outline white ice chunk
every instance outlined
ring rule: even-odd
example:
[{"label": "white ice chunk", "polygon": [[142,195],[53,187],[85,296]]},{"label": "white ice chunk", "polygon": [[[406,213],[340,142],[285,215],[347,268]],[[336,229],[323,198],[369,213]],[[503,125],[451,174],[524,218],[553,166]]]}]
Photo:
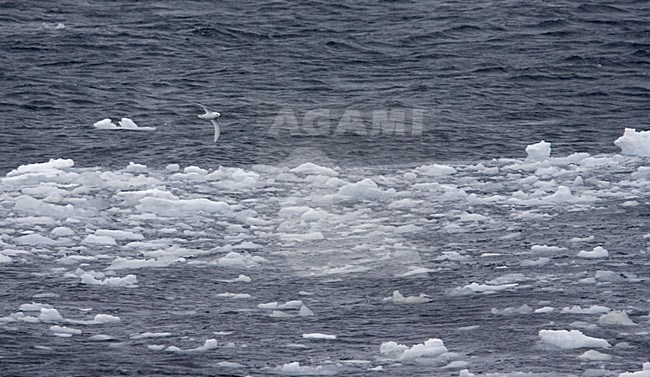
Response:
[{"label": "white ice chunk", "polygon": [[526,304],[521,305],[523,306],[517,307],[508,307],[502,310],[500,310],[496,308],[492,308],[491,311],[493,314],[500,315],[514,315],[529,314],[533,312],[533,309],[529,306]]},{"label": "white ice chunk", "polygon": [[91,273],[85,272],[80,276],[82,284],[97,285],[103,285],[117,287],[134,287],[137,283],[137,276],[132,274],[127,275],[123,278],[117,277],[109,277],[105,279],[101,280],[94,277]]},{"label": "white ice chunk", "polygon": [[431,301],[425,294],[421,294],[418,296],[414,296],[404,297],[398,290],[394,290],[391,297],[384,299],[386,301],[391,301],[395,303],[404,304],[426,303]]},{"label": "white ice chunk", "polygon": [[385,194],[385,192],[381,190],[373,180],[369,178],[367,178],[355,183],[351,183],[343,186],[338,189],[338,196],[352,200],[373,200],[382,198]]},{"label": "white ice chunk", "polygon": [[605,258],[609,256],[608,250],[607,250],[600,246],[596,246],[592,251],[588,251],[582,250],[577,254],[578,257],[592,259],[601,258]]},{"label": "white ice chunk", "polygon": [[650,166],[642,166],[637,169],[637,172],[635,172],[631,174],[631,178],[637,180],[643,179],[646,180],[650,180]]},{"label": "white ice chunk", "polygon": [[334,176],[338,176],[339,174],[338,172],[330,168],[324,167],[309,162],[301,164],[297,167],[290,170],[293,173],[299,174],[318,175]]},{"label": "white ice chunk", "polygon": [[39,313],[41,309],[46,308],[50,309],[53,307],[52,306],[48,304],[32,303],[30,304],[22,304],[19,308],[20,311],[28,311],[26,312],[35,311],[39,311]]},{"label": "white ice chunk", "polygon": [[194,216],[201,213],[212,214],[223,214],[230,217],[233,213],[230,205],[224,202],[218,201],[215,202],[205,198],[191,199],[184,199],[172,200],[163,198],[145,197],[139,200],[140,204],[135,207],[142,212],[149,212],[164,216]]},{"label": "white ice chunk", "polygon": [[528,156],[527,159],[531,161],[541,161],[545,160],[549,158],[551,153],[551,143],[546,142],[542,140],[539,143],[528,145],[525,150]]},{"label": "white ice chunk", "polygon": [[220,280],[221,282],[232,283],[239,282],[243,282],[248,283],[252,281],[252,280],[249,276],[241,274],[237,277],[238,278],[224,280]]},{"label": "white ice chunk", "polygon": [[431,165],[424,165],[419,167],[414,170],[421,175],[433,176],[450,175],[454,174],[458,171],[451,166],[436,164]]},{"label": "white ice chunk", "polygon": [[143,332],[145,333],[135,334],[130,335],[130,339],[138,340],[139,339],[154,338],[167,337],[172,336],[172,333],[166,332]]},{"label": "white ice chunk", "polygon": [[217,294],[217,297],[229,298],[236,299],[248,299],[252,297],[250,294],[242,293],[238,293],[224,292],[226,293],[221,293]]},{"label": "white ice chunk", "polygon": [[326,334],[318,333],[306,333],[302,335],[303,338],[308,339],[318,339],[333,340],[337,338],[337,336],[335,335]]},{"label": "white ice chunk", "polygon": [[94,318],[92,322],[95,324],[109,324],[118,323],[122,321],[119,317],[106,314],[97,314]]},{"label": "white ice chunk", "polygon": [[14,239],[14,242],[19,245],[27,245],[31,246],[44,245],[55,245],[59,242],[46,237],[39,234],[29,234],[27,235],[21,236]]},{"label": "white ice chunk", "polygon": [[167,347],[165,350],[170,352],[185,353],[190,353],[203,352],[214,349],[218,348],[218,344],[216,339],[207,339],[202,346],[199,346],[195,348],[183,350],[178,347],[174,346]]},{"label": "white ice chunk", "polygon": [[71,229],[67,227],[59,226],[60,227],[56,227],[49,233],[52,235],[56,237],[67,237],[74,236],[75,232]]},{"label": "white ice chunk", "polygon": [[83,243],[96,245],[111,246],[116,245],[116,240],[109,236],[98,236],[94,234],[89,234],[91,235],[87,235],[83,241]]},{"label": "white ice chunk", "polygon": [[185,261],[185,258],[178,258],[174,256],[162,256],[157,259],[144,259],[146,260],[124,258],[120,257],[115,258],[111,263],[105,270],[135,269],[147,267],[167,267],[174,263],[179,262]]},{"label": "white ice chunk", "polygon": [[11,171],[7,174],[7,177],[13,177],[22,175],[35,174],[58,174],[65,170],[70,168],[74,166],[73,160],[69,159],[51,159],[45,163],[39,163],[23,165],[20,166],[16,169]]},{"label": "white ice chunk", "polygon": [[613,143],[621,149],[621,153],[625,155],[633,155],[643,157],[650,157],[650,131],[641,131],[637,132],[636,129],[630,128],[626,128],[623,135],[613,142]]},{"label": "white ice chunk", "polygon": [[245,253],[229,252],[227,255],[217,260],[216,264],[220,266],[228,267],[243,268],[252,268],[259,267],[263,263],[268,261],[260,256],[255,256]]},{"label": "white ice chunk", "polygon": [[642,367],[643,368],[641,371],[633,372],[626,372],[619,374],[619,377],[650,377],[650,362],[645,362]]},{"label": "white ice chunk", "polygon": [[63,321],[63,316],[59,313],[57,309],[51,308],[41,308],[40,311],[38,318],[40,321],[45,323],[58,322]]},{"label": "white ice chunk", "polygon": [[331,369],[327,369],[319,365],[314,367],[310,366],[303,366],[298,362],[291,362],[276,368],[279,373],[287,375],[299,376],[316,375],[332,375],[336,374],[336,371]]},{"label": "white ice chunk", "polygon": [[447,349],[444,345],[443,340],[432,338],[421,344],[417,344],[409,348],[408,346],[391,341],[382,343],[380,347],[380,353],[385,357],[402,361],[410,361],[418,359],[435,359],[447,353]]},{"label": "white ice chunk", "polygon": [[577,358],[584,361],[607,361],[611,359],[611,355],[606,354],[599,352],[595,350],[590,350],[586,351]]},{"label": "white ice chunk", "polygon": [[302,305],[299,311],[299,316],[303,317],[308,316],[314,316],[314,315],[313,311],[306,306],[304,305]]},{"label": "white ice chunk", "polygon": [[539,245],[535,245],[531,246],[531,251],[536,252],[554,252],[566,250],[566,248],[562,247],[555,246]]},{"label": "white ice chunk", "polygon": [[611,345],[604,339],[596,338],[587,336],[578,330],[539,330],[539,336],[542,342],[562,349],[594,348],[609,348]]},{"label": "white ice chunk", "polygon": [[64,326],[54,325],[49,328],[52,332],[63,334],[72,334],[77,335],[82,333],[82,331],[78,329],[71,328]]},{"label": "white ice chunk", "polygon": [[154,127],[140,127],[134,123],[131,119],[127,118],[122,118],[119,122],[119,126],[115,125],[109,118],[107,118],[100,121],[96,122],[93,126],[98,129],[107,130],[137,130],[150,131],[157,129]]},{"label": "white ice chunk", "polygon": [[118,129],[118,126],[113,123],[110,118],[105,118],[105,119],[95,122],[93,126],[98,129],[110,130],[117,129]]},{"label": "white ice chunk", "polygon": [[115,240],[142,240],[145,238],[141,234],[129,231],[121,230],[99,229],[95,231],[95,236],[102,237],[106,236],[110,237]]},{"label": "white ice chunk", "polygon": [[611,309],[605,306],[597,305],[592,305],[588,308],[583,308],[577,304],[572,307],[564,307],[561,311],[561,313],[566,314],[600,314],[609,312]]},{"label": "white ice chunk", "polygon": [[598,323],[599,325],[608,326],[635,326],[636,324],[630,319],[625,311],[614,311],[604,314],[599,318]]}]

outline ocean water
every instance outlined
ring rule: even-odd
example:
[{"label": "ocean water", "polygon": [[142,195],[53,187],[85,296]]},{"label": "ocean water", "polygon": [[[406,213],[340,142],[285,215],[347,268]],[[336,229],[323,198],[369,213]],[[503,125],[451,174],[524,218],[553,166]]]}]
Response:
[{"label": "ocean water", "polygon": [[[640,371],[650,354],[649,250],[650,179],[648,134],[628,132],[629,141],[614,143],[627,129],[648,130],[650,14],[644,0],[606,4],[589,2],[354,2],[60,1],[56,2],[6,1],[0,4],[0,306],[0,376],[130,375],[363,375],[456,376],[466,369],[476,375],[616,376],[626,371]],[[106,118],[128,118],[155,131],[99,130],[92,124]],[[222,135],[214,144],[212,127],[194,101],[221,112]],[[405,114],[403,132],[385,124],[378,133],[373,116]]]}]

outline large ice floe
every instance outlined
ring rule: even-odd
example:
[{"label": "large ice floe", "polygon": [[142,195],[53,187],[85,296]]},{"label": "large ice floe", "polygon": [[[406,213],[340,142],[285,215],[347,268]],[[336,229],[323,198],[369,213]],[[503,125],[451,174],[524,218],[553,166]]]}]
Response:
[{"label": "large ice floe", "polygon": [[[526,375],[647,376],[647,336],[650,332],[648,295],[650,178],[648,133],[628,130],[617,142],[622,154],[587,154],[553,155],[550,141],[530,145],[520,158],[506,158],[467,164],[414,163],[409,166],[342,167],[304,162],[289,166],[211,167],[169,165],[161,169],[133,163],[120,169],[78,167],[69,158],[19,166],[0,180],[0,269],[4,295],[0,323],[6,342],[2,358],[9,364],[30,352],[80,350],[135,360],[152,360],[152,364],[202,364],[214,374],[237,369],[241,374],[328,375]],[[109,375],[115,370],[92,369],[88,374]]]}]

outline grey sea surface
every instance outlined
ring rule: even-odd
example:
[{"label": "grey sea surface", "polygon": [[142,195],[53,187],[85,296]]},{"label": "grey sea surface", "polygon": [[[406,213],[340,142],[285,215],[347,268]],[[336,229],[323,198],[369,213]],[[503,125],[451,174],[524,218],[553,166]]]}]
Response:
[{"label": "grey sea surface", "polygon": [[[650,21],[647,2],[414,2],[56,1],[5,1],[0,4],[0,366],[1,376],[227,375],[548,376],[616,376],[626,371],[640,371],[650,355],[649,259],[650,243],[650,175],[647,158],[625,154],[613,143],[627,128],[648,129]],[[405,111],[405,132],[389,128],[373,133],[373,115]],[[105,118],[127,118],[154,131],[100,130],[92,125]],[[212,124],[197,117],[201,111],[196,101],[222,113],[220,142],[212,143]],[[550,156],[528,149],[541,140],[552,143]],[[297,122],[278,126],[282,113],[295,115]],[[323,113],[316,128],[304,116]]]}]

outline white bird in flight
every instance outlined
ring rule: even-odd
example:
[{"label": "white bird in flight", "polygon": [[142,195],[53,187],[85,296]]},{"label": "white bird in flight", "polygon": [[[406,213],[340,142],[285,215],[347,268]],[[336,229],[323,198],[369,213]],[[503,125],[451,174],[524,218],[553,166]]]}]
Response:
[{"label": "white bird in flight", "polygon": [[220,135],[220,124],[217,119],[221,116],[219,112],[215,112],[211,110],[207,107],[198,103],[191,102],[201,107],[206,112],[197,116],[202,119],[207,119],[211,121],[214,126],[215,131],[214,138],[214,142],[218,142],[217,141]]}]

